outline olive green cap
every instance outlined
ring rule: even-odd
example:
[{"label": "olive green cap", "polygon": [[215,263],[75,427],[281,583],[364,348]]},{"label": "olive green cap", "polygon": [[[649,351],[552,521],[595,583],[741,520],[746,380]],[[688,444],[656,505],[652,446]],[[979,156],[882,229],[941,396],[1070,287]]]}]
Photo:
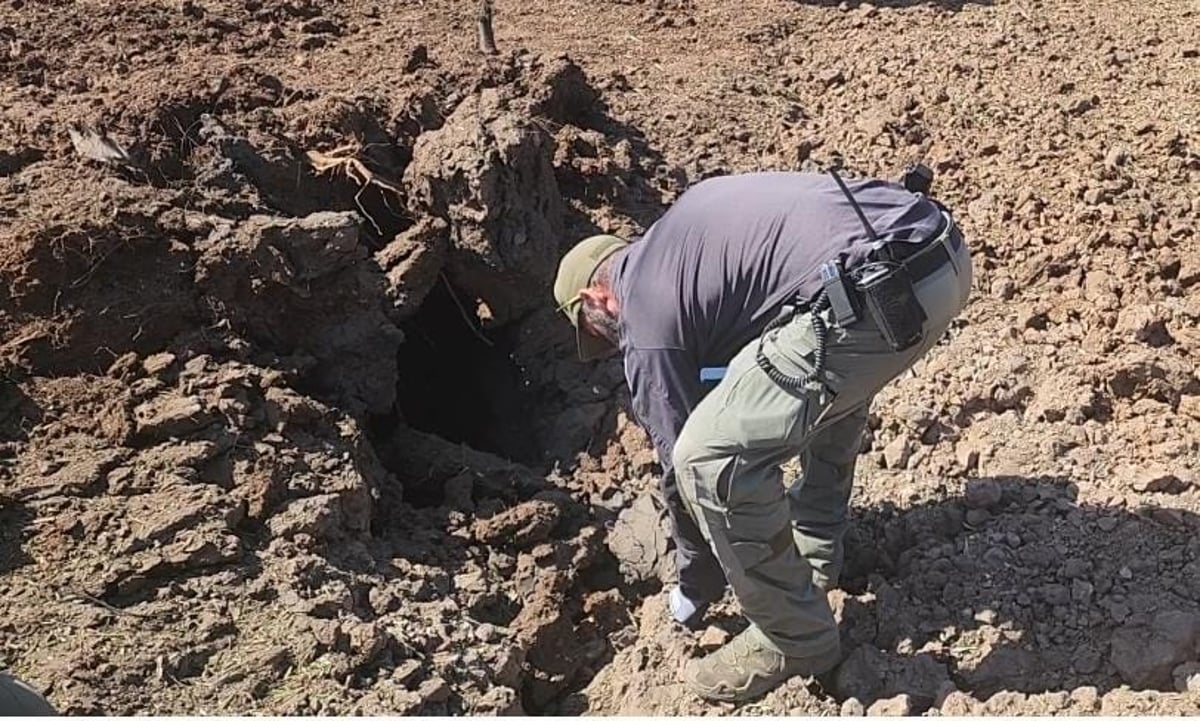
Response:
[{"label": "olive green cap", "polygon": [[590,360],[603,354],[609,347],[607,341],[589,334],[580,328],[579,319],[582,307],[580,291],[590,286],[596,269],[610,256],[628,246],[628,242],[620,237],[609,235],[597,235],[582,240],[562,257],[553,290],[558,310],[563,311],[576,330],[578,352],[581,360]]}]

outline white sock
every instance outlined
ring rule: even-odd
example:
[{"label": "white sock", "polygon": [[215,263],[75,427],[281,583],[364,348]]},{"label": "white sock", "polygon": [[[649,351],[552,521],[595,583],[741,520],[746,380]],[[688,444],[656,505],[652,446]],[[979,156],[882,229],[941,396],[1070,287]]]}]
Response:
[{"label": "white sock", "polygon": [[684,594],[678,586],[671,588],[669,596],[669,605],[672,617],[676,621],[682,624],[687,623],[697,611],[696,604]]}]

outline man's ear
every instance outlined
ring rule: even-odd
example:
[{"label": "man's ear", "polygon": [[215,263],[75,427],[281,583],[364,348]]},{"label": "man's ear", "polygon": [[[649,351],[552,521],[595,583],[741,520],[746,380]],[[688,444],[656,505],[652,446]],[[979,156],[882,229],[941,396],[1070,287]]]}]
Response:
[{"label": "man's ear", "polygon": [[585,304],[594,308],[604,308],[608,306],[612,296],[606,289],[596,286],[580,289],[579,295]]},{"label": "man's ear", "polygon": [[601,299],[599,290],[593,287],[585,287],[580,290],[578,294],[581,299],[591,305],[597,305]]},{"label": "man's ear", "polygon": [[597,286],[593,286],[579,290],[580,297],[586,304],[592,307],[597,307],[605,309],[609,313],[615,315],[618,311],[618,306],[615,294],[605,287]]}]

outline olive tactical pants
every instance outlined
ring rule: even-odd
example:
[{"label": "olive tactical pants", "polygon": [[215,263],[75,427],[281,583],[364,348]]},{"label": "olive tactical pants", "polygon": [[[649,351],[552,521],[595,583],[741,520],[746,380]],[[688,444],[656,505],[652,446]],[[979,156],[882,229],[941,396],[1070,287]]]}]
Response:
[{"label": "olive tactical pants", "polygon": [[[915,284],[916,295],[926,313],[923,341],[903,352],[892,351],[870,317],[840,329],[829,324],[825,377],[796,392],[776,384],[755,362],[758,339],[745,346],[731,363],[723,380],[706,396],[689,417],[675,445],[673,457],[680,494],[724,571],[748,620],[785,655],[804,658],[839,653],[839,634],[824,590],[837,582],[854,469],[871,400],[881,389],[929,351],[965,305],[970,291],[972,268],[969,252],[956,228],[939,241],[949,253],[949,261]],[[768,334],[762,347],[767,357],[785,374],[804,377],[811,372],[816,344],[810,315],[800,313],[792,321]],[[803,476],[785,493],[780,464],[800,454]]]}]

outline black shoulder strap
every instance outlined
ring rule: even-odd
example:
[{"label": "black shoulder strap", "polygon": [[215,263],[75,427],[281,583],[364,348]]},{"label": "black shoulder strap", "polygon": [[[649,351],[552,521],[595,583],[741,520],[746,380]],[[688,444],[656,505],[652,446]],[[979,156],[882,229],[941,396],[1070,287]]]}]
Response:
[{"label": "black shoulder strap", "polygon": [[838,173],[834,169],[830,169],[829,172],[849,201],[859,218],[868,235],[869,239],[874,243],[878,243],[878,237],[869,222],[861,208]]}]

